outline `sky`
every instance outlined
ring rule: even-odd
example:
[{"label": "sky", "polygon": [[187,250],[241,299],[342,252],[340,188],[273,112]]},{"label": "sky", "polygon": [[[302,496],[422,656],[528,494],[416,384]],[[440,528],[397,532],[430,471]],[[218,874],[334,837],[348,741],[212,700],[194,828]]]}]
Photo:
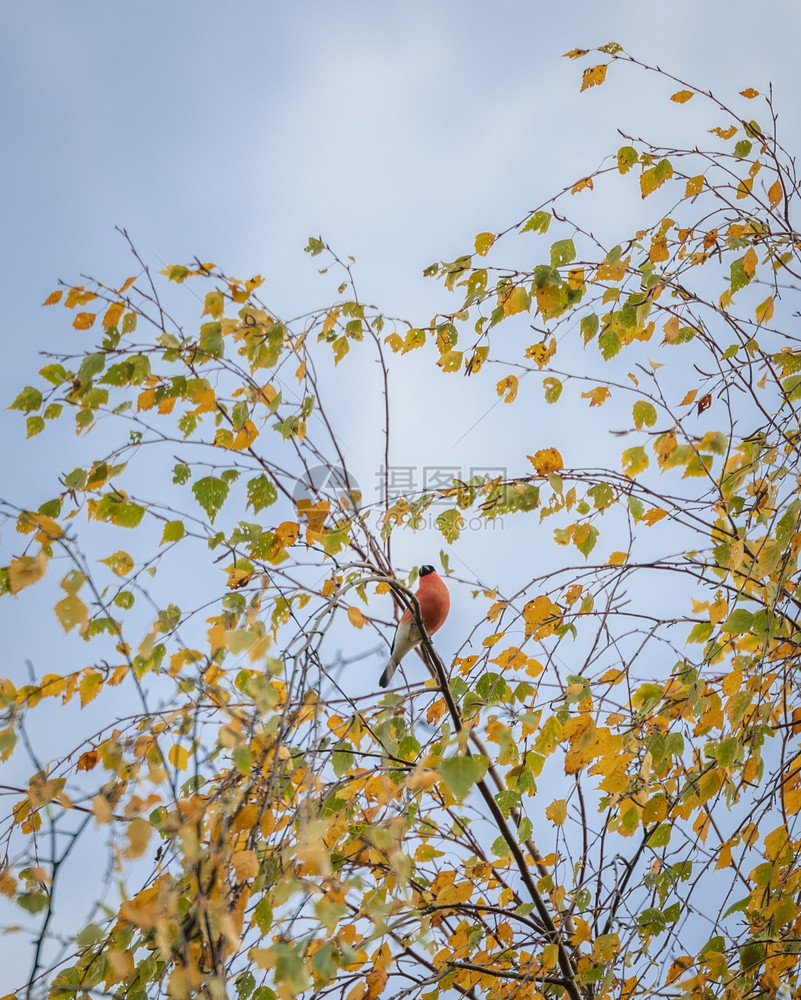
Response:
[{"label": "sky", "polygon": [[[84,446],[67,427],[26,442],[21,414],[4,409],[23,385],[35,382],[40,352],[73,348],[68,314],[40,305],[59,279],[78,283],[83,273],[117,284],[136,270],[117,227],[126,228],[153,270],[199,256],[238,276],[265,275],[264,296],[280,315],[293,316],[334,299],[335,284],[303,250],[310,235],[320,235],[342,255],[353,254],[360,295],[388,313],[424,323],[443,302],[443,289],[421,275],[428,263],[470,251],[475,233],[504,228],[564,185],[588,173],[621,144],[617,129],[650,137],[678,135],[699,113],[693,104],[671,109],[666,84],[615,66],[601,89],[578,93],[583,65],[560,58],[569,49],[617,41],[636,56],[729,98],[748,86],[764,91],[773,83],[785,145],[801,147],[798,107],[801,7],[790,0],[747,3],[736,0],[674,0],[670,5],[576,0],[567,6],[504,0],[492,4],[455,0],[396,3],[328,2],[136,3],[5,0],[0,45],[1,215],[4,233],[1,274],[4,311],[0,373],[0,496],[32,508],[54,495],[53,474],[77,466]],[[522,450],[580,441],[585,429],[577,422],[551,427],[542,408],[527,413],[524,431],[513,415],[483,426],[480,417],[497,403],[493,388],[465,404],[461,379],[441,380],[428,359],[392,373],[396,428],[392,459],[399,464],[507,462]],[[32,602],[0,601],[0,628],[15,672],[26,656],[40,665],[56,656],[53,632],[38,629]],[[342,434],[364,481],[377,475],[362,415],[355,409]],[[496,539],[485,539],[470,570],[489,580],[500,573],[507,555]],[[625,226],[626,207],[597,200],[586,211],[601,227]],[[15,549],[8,526],[0,537],[0,563]],[[409,546],[399,551],[401,564],[427,561]]]}]

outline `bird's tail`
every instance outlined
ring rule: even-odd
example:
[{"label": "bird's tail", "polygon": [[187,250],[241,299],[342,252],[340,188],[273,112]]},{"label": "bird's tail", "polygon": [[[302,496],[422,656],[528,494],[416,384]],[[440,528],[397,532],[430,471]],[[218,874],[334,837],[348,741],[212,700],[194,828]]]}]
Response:
[{"label": "bird's tail", "polygon": [[379,685],[382,689],[388,686],[398,666],[398,663],[393,656],[390,656],[384,671],[379,680]]}]

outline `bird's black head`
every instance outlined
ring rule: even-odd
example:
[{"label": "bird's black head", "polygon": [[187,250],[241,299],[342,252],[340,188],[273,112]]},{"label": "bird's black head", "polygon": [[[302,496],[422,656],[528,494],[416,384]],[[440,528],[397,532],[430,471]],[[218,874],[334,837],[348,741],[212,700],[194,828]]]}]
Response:
[{"label": "bird's black head", "polygon": [[435,572],[435,569],[432,565],[426,564],[420,567],[419,575],[422,577]]}]

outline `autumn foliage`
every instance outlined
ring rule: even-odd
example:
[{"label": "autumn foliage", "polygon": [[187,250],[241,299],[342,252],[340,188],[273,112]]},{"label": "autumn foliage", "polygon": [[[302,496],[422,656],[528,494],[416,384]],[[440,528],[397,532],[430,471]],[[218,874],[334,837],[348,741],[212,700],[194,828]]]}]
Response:
[{"label": "autumn foliage", "polygon": [[[497,232],[482,232],[462,256],[427,269],[447,290],[442,311],[422,325],[387,319],[356,296],[350,265],[317,238],[306,249],[343,279],[337,302],[288,323],[260,298],[261,277],[241,281],[200,260],[153,275],[133,246],[137,274],[122,282],[60,286],[44,304],[66,310],[80,339],[13,400],[33,437],[60,420],[99,440],[100,458],[61,476],[37,511],[19,509],[5,496],[0,511],[16,527],[14,555],[0,573],[2,602],[60,575],[54,611],[65,633],[85,639],[85,661],[74,670],[26,678],[21,664],[2,682],[1,759],[31,754],[30,784],[6,790],[0,886],[34,936],[29,984],[10,996],[231,998],[504,998],[757,997],[796,987],[801,936],[801,798],[799,648],[801,517],[801,342],[795,332],[801,301],[801,237],[790,222],[800,203],[794,160],[780,145],[772,102],[748,88],[729,103],[635,60],[613,43],[592,52],[580,89],[599,87],[613,72],[658,73],[669,105],[702,105],[709,132],[689,132],[683,150],[627,138],[600,168]],[[515,474],[367,505],[355,489],[322,488],[298,499],[296,481],[316,465],[344,466],[325,395],[359,351],[377,360],[375,394],[387,392],[386,372],[420,349],[469,392],[490,370],[493,397],[613,429],[617,463],[603,469],[591,447],[562,454],[543,431],[527,436]],[[384,608],[413,609],[415,576],[392,565],[391,542],[444,498],[435,521],[447,554],[466,544],[465,518],[508,518],[555,542],[561,557],[515,592],[486,589],[451,575],[450,586],[470,622],[454,655],[424,642],[428,681],[409,678],[384,695],[369,679],[354,688],[346,671],[392,633]],[[127,881],[62,948],[51,937],[60,877],[81,837],[107,845],[116,877]],[[55,701],[74,719],[74,747],[49,764],[32,753],[38,710]],[[582,207],[608,190],[640,222],[608,241],[582,224]],[[172,317],[169,289],[189,282],[204,305],[197,329]],[[106,698],[109,724],[99,733],[80,732],[81,709]],[[117,542],[94,561],[81,546],[99,527]],[[342,659],[334,636],[347,630],[354,659]],[[149,589],[162,579],[171,598],[152,604]]]}]

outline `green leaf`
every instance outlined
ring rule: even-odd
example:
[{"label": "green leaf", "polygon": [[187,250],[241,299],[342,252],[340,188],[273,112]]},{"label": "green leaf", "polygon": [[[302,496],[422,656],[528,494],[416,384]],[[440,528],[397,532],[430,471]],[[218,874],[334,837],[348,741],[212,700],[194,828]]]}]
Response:
[{"label": "green leaf", "polygon": [[174,465],[173,472],[173,483],[181,485],[185,484],[191,476],[191,471],[188,465],[181,463]]},{"label": "green leaf", "polygon": [[753,627],[754,621],[754,615],[743,609],[735,609],[721,625],[722,631],[732,634],[745,634],[750,632]]},{"label": "green leaf", "polygon": [[532,214],[520,231],[527,232],[531,231],[535,232],[546,233],[550,225],[551,217],[550,213],[541,210]]},{"label": "green leaf", "polygon": [[103,371],[105,364],[106,355],[102,352],[96,352],[85,357],[77,373],[77,377],[80,382],[85,383],[89,382],[95,375]]},{"label": "green leaf", "polygon": [[458,538],[464,523],[464,518],[460,511],[454,509],[444,511],[438,515],[435,522],[436,526],[442,533],[448,542],[453,542]]},{"label": "green leaf", "polygon": [[671,828],[669,824],[662,823],[657,828],[649,837],[647,843],[650,848],[657,848],[667,846],[670,840]]},{"label": "green leaf", "polygon": [[573,239],[566,239],[557,242],[552,245],[550,253],[551,260],[551,264],[555,267],[568,264],[576,258],[576,252]]},{"label": "green leaf", "polygon": [[276,502],[277,498],[277,491],[273,482],[266,475],[262,474],[250,480],[247,484],[247,506],[251,506],[255,514]]},{"label": "green leaf", "polygon": [[[647,469],[649,465],[649,458],[643,446],[637,446],[623,451],[622,456],[622,462],[623,472],[629,476],[635,476]],[[630,509],[632,509],[630,502]]]},{"label": "green leaf", "polygon": [[18,410],[26,413],[40,408],[42,404],[42,393],[36,387],[27,386],[18,394],[13,403],[7,408]]},{"label": "green leaf", "polygon": [[580,328],[585,344],[595,337],[599,328],[599,318],[594,312],[580,319]]},{"label": "green leaf", "polygon": [[167,522],[164,526],[161,543],[175,542],[181,539],[185,533],[185,527],[182,521],[177,520]]},{"label": "green leaf", "polygon": [[619,335],[610,325],[601,335],[599,339],[598,345],[604,360],[609,360],[619,352],[621,347],[621,341]]},{"label": "green leaf", "polygon": [[644,400],[640,400],[633,405],[633,417],[636,429],[641,430],[643,426],[652,427],[656,423],[657,417],[657,412],[652,403]]},{"label": "green leaf", "polygon": [[39,370],[39,374],[47,381],[54,385],[58,385],[67,380],[70,375],[64,367],[60,364],[50,364]]},{"label": "green leaf", "polygon": [[543,385],[545,389],[545,399],[547,403],[551,404],[556,402],[560,397],[563,389],[563,385],[561,381],[554,377],[550,376],[543,379]]},{"label": "green leaf", "polygon": [[621,174],[626,174],[633,164],[637,162],[639,158],[636,150],[631,146],[623,146],[618,150],[617,157],[618,169]]},{"label": "green leaf", "polygon": [[578,526],[574,534],[574,542],[579,551],[587,558],[595,546],[599,531],[594,525],[585,525]]},{"label": "green leaf", "polygon": [[752,147],[752,143],[748,139],[744,139],[737,142],[734,149],[734,155],[739,158],[747,157],[751,151]]},{"label": "green leaf", "polygon": [[192,488],[193,495],[199,504],[209,517],[212,524],[229,494],[229,485],[223,480],[213,476],[209,476],[195,482]]},{"label": "green leaf", "polygon": [[353,749],[350,744],[346,742],[342,742],[335,747],[332,754],[332,764],[335,775],[340,777],[353,767],[354,761]]},{"label": "green leaf", "polygon": [[19,906],[31,914],[36,914],[47,908],[49,901],[49,895],[45,892],[40,891],[36,892],[21,893],[15,898]]},{"label": "green leaf", "polygon": [[325,248],[324,242],[319,238],[310,237],[307,245],[304,250],[312,256],[320,255]]},{"label": "green leaf", "polygon": [[43,417],[37,415],[35,416],[30,416],[26,418],[26,438],[28,439],[42,432],[45,426],[45,422]]},{"label": "green leaf", "polygon": [[444,784],[458,801],[462,801],[469,793],[475,784],[483,778],[488,768],[488,760],[482,756],[469,756],[459,755],[442,761],[439,768]]},{"label": "green leaf", "polygon": [[731,284],[731,291],[735,292],[744,287],[750,282],[752,276],[747,273],[743,266],[744,256],[732,262],[730,266]]}]

